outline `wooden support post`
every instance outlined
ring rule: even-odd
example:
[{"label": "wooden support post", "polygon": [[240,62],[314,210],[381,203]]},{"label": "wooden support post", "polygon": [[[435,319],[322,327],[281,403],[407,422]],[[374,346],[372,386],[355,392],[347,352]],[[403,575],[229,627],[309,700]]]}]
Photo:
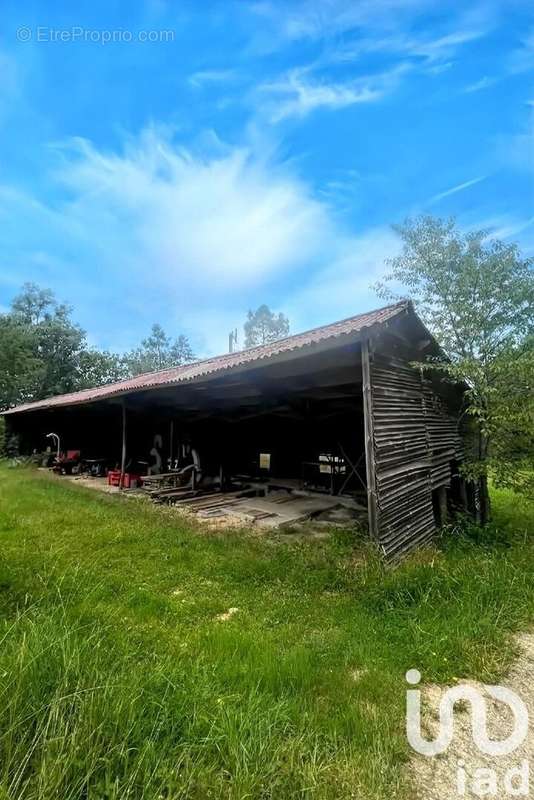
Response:
[{"label": "wooden support post", "polygon": [[120,476],[119,487],[122,491],[123,488],[125,470],[126,464],[126,434],[127,430],[126,423],[126,408],[125,401],[123,398],[121,402],[122,414],[122,443],[121,466],[121,472]]},{"label": "wooden support post", "polygon": [[372,402],[370,358],[369,339],[363,339],[361,346],[363,395],[364,423],[365,449],[369,527],[371,538],[378,540],[378,517],[374,437],[374,428]]},{"label": "wooden support post", "polygon": [[172,465],[173,461],[174,433],[174,422],[175,421],[171,420],[170,425],[170,436],[169,453],[169,457],[168,470],[172,470],[173,466]]}]

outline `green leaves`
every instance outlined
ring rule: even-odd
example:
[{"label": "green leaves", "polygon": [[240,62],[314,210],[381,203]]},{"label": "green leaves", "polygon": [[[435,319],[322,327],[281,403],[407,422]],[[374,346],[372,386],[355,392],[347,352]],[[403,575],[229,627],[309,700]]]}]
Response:
[{"label": "green leaves", "polygon": [[384,297],[393,297],[393,288],[412,298],[420,315],[445,351],[450,360],[434,360],[422,366],[440,371],[452,380],[467,382],[466,415],[472,419],[480,436],[480,447],[467,466],[471,474],[484,475],[491,469],[503,483],[516,485],[518,477],[534,467],[534,441],[532,436],[534,407],[534,285],[533,260],[522,257],[516,245],[489,238],[488,231],[461,232],[453,219],[441,220],[426,216],[407,221],[395,229],[403,241],[402,253],[389,261],[390,272],[376,290]]},{"label": "green leaves", "polygon": [[256,308],[256,311],[249,310],[244,327],[245,337],[245,347],[251,347],[256,345],[260,345],[275,341],[289,335],[289,319],[282,313],[276,314],[270,310],[268,306],[264,304]]},{"label": "green leaves", "polygon": [[154,325],[150,336],[141,342],[141,346],[124,356],[88,348],[85,333],[71,318],[71,310],[67,305],[58,303],[53,293],[32,283],[25,283],[19,295],[14,298],[10,312],[0,316],[0,408],[7,408],[20,403],[117,381],[141,373],[183,364],[193,360],[194,356],[188,339],[182,335],[172,341],[158,324]]},{"label": "green leaves", "polygon": [[195,357],[190,344],[186,336],[182,335],[173,340],[167,335],[159,324],[154,324],[148,337],[142,341],[141,346],[124,355],[124,364],[128,372],[132,375],[136,375],[182,365],[193,361]]},{"label": "green leaves", "polygon": [[0,316],[0,406],[7,407],[31,397],[33,388],[39,379],[40,363],[37,357],[31,332],[24,326],[19,324],[8,315]]}]

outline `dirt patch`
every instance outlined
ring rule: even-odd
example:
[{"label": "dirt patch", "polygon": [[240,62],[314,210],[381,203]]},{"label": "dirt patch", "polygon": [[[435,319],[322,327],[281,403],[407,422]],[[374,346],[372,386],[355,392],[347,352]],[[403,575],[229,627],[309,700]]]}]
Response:
[{"label": "dirt patch", "polygon": [[364,677],[368,674],[368,670],[366,669],[355,668],[350,671],[350,675],[352,679],[354,682],[358,682]]},{"label": "dirt patch", "polygon": [[[500,684],[516,692],[526,705],[530,720],[530,727],[526,739],[520,747],[509,755],[496,757],[483,754],[478,749],[473,740],[471,728],[471,716],[468,704],[455,707],[453,741],[444,753],[435,757],[416,756],[410,761],[409,773],[416,800],[456,800],[460,797],[477,798],[482,796],[495,797],[504,800],[508,797],[515,796],[534,798],[534,779],[531,775],[529,794],[519,791],[520,784],[518,776],[512,783],[515,793],[508,791],[504,784],[504,776],[510,769],[518,767],[526,760],[534,768],[534,634],[522,634],[517,641],[520,654],[506,678]],[[511,733],[513,726],[513,715],[509,708],[489,695],[480,683],[472,681],[461,682],[478,689],[486,700],[488,736],[492,739],[503,740]],[[434,739],[439,731],[439,703],[445,688],[438,686],[422,687],[423,707],[423,735],[428,739]],[[497,778],[496,793],[494,778],[486,773],[486,779],[478,770],[489,769],[494,772]],[[465,785],[461,779],[465,773]]]},{"label": "dirt patch", "polygon": [[108,484],[107,478],[103,477],[96,477],[85,475],[57,475],[49,472],[49,474],[62,481],[66,481],[81,486],[108,494],[116,494],[125,497],[146,499],[145,493],[139,489],[121,489],[116,486],[112,486]]},{"label": "dirt patch", "polygon": [[216,620],[219,621],[226,621],[236,614],[239,610],[239,609],[235,607],[230,607],[227,611],[217,615]]}]

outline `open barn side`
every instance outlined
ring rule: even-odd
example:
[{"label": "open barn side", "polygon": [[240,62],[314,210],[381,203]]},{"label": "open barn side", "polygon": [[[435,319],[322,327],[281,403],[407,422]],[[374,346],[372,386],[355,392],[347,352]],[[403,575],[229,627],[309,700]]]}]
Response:
[{"label": "open barn side", "polygon": [[[233,496],[243,491],[264,495],[271,490],[331,496],[368,513],[370,534],[387,560],[394,560],[430,540],[451,509],[472,506],[477,493],[464,482],[459,472],[466,444],[461,424],[464,389],[414,365],[441,351],[409,303],[401,303],[270,344],[102,387],[31,403],[5,413],[10,433],[18,435],[22,452],[43,451],[54,432],[63,452],[78,453],[78,462],[120,472],[121,480],[125,473],[144,476],[153,491],[166,501],[190,503],[217,492]],[[184,470],[191,484],[179,483]]]}]

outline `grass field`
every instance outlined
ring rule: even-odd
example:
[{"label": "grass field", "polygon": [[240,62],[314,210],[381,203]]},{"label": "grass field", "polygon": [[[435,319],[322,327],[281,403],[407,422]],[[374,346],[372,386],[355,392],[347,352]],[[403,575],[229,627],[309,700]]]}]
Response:
[{"label": "grass field", "polygon": [[[493,492],[495,523],[490,529],[451,533],[439,546],[413,557],[395,570],[385,571],[361,536],[355,531],[337,532],[331,539],[290,544],[244,532],[210,533],[173,513],[134,500],[103,495],[30,470],[0,468],[0,799],[207,798],[316,798],[373,800],[411,797],[403,767],[409,755],[404,733],[404,673],[416,666],[427,680],[448,682],[465,675],[494,680],[514,656],[509,635],[534,621],[534,510],[525,499],[503,491]],[[226,619],[220,619],[230,608],[239,609]]]}]

